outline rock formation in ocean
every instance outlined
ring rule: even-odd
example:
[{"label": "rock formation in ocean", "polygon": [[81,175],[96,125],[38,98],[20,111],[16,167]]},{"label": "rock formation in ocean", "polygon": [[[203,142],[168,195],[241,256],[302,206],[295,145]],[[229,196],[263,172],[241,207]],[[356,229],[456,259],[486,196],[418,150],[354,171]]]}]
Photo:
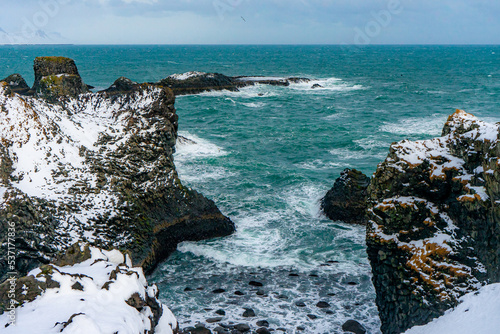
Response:
[{"label": "rock formation in ocean", "polygon": [[178,242],[226,236],[234,231],[234,224],[220,212],[214,203],[197,192],[182,185],[175,169],[173,157],[177,135],[178,118],[174,106],[175,97],[170,89],[148,84],[137,84],[97,93],[86,93],[88,89],[79,76],[73,61],[58,57],[38,58],[35,62],[35,85],[36,97],[23,96],[13,93],[7,82],[0,82],[0,241],[2,245],[13,244],[16,252],[15,269],[8,266],[8,248],[3,246],[0,255],[0,282],[6,278],[6,272],[16,270],[23,275],[39,265],[49,263],[60,253],[76,242],[82,241],[107,249],[114,248],[131,251],[134,261],[148,272],[175,249]]},{"label": "rock formation in ocean", "polygon": [[366,225],[366,212],[367,188],[370,182],[369,178],[361,172],[354,169],[345,169],[341,174],[341,176],[336,180],[332,189],[328,191],[326,195],[321,201],[321,207],[323,211],[331,220]]},{"label": "rock formation in ocean", "polygon": [[182,95],[197,94],[202,92],[223,90],[236,91],[240,88],[257,84],[262,84],[278,86],[288,86],[292,83],[305,82],[311,81],[306,78],[302,78],[292,77],[288,78],[266,77],[257,76],[251,77],[247,76],[229,77],[225,75],[217,73],[191,72],[187,72],[182,74],[174,74],[154,84],[171,88],[175,95]]},{"label": "rock formation in ocean", "polygon": [[377,169],[368,188],[368,201],[367,250],[373,273],[373,281],[377,294],[376,302],[378,306],[384,334],[400,333],[413,326],[426,324],[457,303],[460,297],[467,293],[478,289],[487,282],[500,282],[500,164],[499,125],[486,123],[458,109],[446,122],[441,137],[417,142],[405,141],[392,144],[387,158]]},{"label": "rock formation in ocean", "polygon": [[158,300],[158,288],[154,285],[148,286],[142,268],[133,266],[129,254],[124,254],[116,250],[106,251],[80,243],[69,248],[65,254],[61,255],[52,263],[33,270],[29,274],[14,281],[8,280],[0,285],[0,327],[5,334],[12,333],[141,333],[173,334],[178,332],[178,324],[170,310]]},{"label": "rock formation in ocean", "polygon": [[37,97],[42,97],[48,100],[56,100],[61,96],[77,97],[80,94],[88,92],[89,90],[86,84],[84,84],[80,76],[75,62],[71,59],[63,57],[37,57],[34,62],[35,81],[32,89]]}]

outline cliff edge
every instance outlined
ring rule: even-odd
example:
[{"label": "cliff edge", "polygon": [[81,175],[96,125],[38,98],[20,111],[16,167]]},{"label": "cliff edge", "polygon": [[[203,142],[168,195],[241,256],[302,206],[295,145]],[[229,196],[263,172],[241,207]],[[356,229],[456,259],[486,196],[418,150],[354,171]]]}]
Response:
[{"label": "cliff edge", "polygon": [[371,263],[383,333],[387,334],[400,333],[413,326],[426,324],[457,304],[460,297],[488,283],[500,282],[500,164],[499,125],[486,123],[459,109],[446,122],[441,137],[429,140],[413,142],[407,140],[392,144],[388,158],[378,166],[367,190],[368,198],[367,252]]},{"label": "cliff edge", "polygon": [[[113,248],[130,251],[134,256],[134,265],[140,265],[148,272],[175,250],[177,243],[187,240],[197,240],[225,236],[234,231],[234,224],[220,212],[214,203],[197,192],[182,185],[175,169],[173,157],[177,135],[177,117],[174,106],[175,96],[169,88],[147,84],[134,84],[126,90],[92,93],[88,93],[72,61],[58,57],[38,58],[35,62],[35,85],[36,97],[22,96],[13,92],[8,82],[0,82],[0,241],[3,246],[0,253],[0,282],[4,280],[8,271],[17,271],[22,275],[42,264],[46,264],[74,243],[81,241],[105,249]],[[11,250],[16,256],[14,267],[9,260]]]}]

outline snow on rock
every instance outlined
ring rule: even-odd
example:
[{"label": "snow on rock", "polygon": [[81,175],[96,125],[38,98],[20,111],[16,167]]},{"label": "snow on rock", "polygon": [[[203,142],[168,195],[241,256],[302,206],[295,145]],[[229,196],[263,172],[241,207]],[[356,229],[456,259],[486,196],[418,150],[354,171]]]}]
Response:
[{"label": "snow on rock", "polygon": [[[40,264],[49,262],[59,253],[78,241],[88,242],[102,248],[118,248],[132,251],[137,265],[149,270],[175,250],[177,243],[188,240],[193,241],[228,235],[234,231],[234,224],[220,212],[214,203],[195,191],[182,185],[175,169],[173,158],[177,136],[178,118],[174,107],[175,97],[170,89],[152,84],[127,83],[114,90],[81,94],[63,82],[59,88],[57,81],[51,99],[15,94],[6,82],[0,82],[0,196],[0,243],[6,243],[8,223],[14,225],[16,232],[16,270],[23,275]],[[76,66],[72,60],[59,57],[43,57],[35,59],[35,76],[41,81],[69,71],[78,79]],[[6,246],[0,250],[0,283],[6,278],[7,266]]]},{"label": "snow on rock", "polygon": [[177,321],[169,309],[158,301],[158,291],[155,285],[148,286],[141,268],[131,267],[130,257],[116,250],[106,251],[85,245],[81,253],[91,253],[88,259],[68,266],[46,265],[31,271],[27,277],[41,285],[51,282],[51,287],[45,287],[34,300],[26,302],[16,308],[14,320],[10,317],[9,311],[0,316],[0,326],[4,334],[25,333],[88,333],[97,334],[128,333],[132,334],[153,332],[167,334],[172,334],[178,330]]},{"label": "snow on rock", "polygon": [[496,202],[500,197],[500,179],[498,135],[500,125],[486,123],[458,109],[448,120],[444,127],[442,137],[414,142],[406,140],[391,145],[390,152],[385,161],[379,165],[368,188],[368,216],[367,237],[368,253],[372,267],[374,284],[384,333],[399,333],[415,325],[422,325],[441,315],[448,309],[456,305],[461,296],[478,289],[488,281],[500,281],[500,208]]},{"label": "snow on rock", "polygon": [[485,286],[476,292],[469,293],[460,298],[460,304],[454,308],[448,311],[442,316],[423,326],[416,326],[405,332],[405,334],[442,334],[447,333],[460,334],[483,333],[495,333],[499,332],[500,326],[500,283]]},{"label": "snow on rock", "polygon": [[212,73],[208,74],[204,72],[193,71],[189,71],[191,72],[188,72],[180,74],[173,74],[167,77],[177,80],[184,80],[195,77],[205,76],[209,77],[213,77],[213,75]]}]

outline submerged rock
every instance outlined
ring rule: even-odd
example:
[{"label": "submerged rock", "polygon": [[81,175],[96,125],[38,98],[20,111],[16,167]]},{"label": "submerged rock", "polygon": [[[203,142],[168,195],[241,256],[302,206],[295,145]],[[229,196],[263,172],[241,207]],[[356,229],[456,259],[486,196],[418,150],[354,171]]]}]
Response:
[{"label": "submerged rock", "polygon": [[[214,203],[197,192],[182,185],[175,169],[173,157],[177,135],[178,119],[174,107],[175,97],[171,90],[147,84],[134,85],[126,92],[103,92],[64,97],[54,104],[42,98],[28,97],[12,94],[7,84],[0,81],[0,148],[0,242],[6,245],[9,227],[16,226],[15,248],[17,253],[15,267],[8,267],[7,250],[4,246],[0,252],[0,282],[4,280],[8,271],[18,271],[21,275],[42,264],[46,264],[77,241],[84,241],[96,246],[130,251],[134,256],[135,265],[140,265],[148,272],[175,250],[177,243],[187,240],[197,240],[225,236],[234,231],[234,224],[220,212]],[[59,62],[38,58],[35,64],[38,90],[45,74],[65,72],[76,77],[77,71],[74,62],[63,59]]]},{"label": "submerged rock", "polygon": [[369,178],[361,172],[355,169],[345,169],[340,176],[335,182],[332,189],[328,191],[326,195],[321,201],[321,208],[329,219],[336,221],[340,220],[348,223],[361,224],[366,225],[367,189],[370,182]]},{"label": "submerged rock", "polygon": [[413,326],[425,324],[456,304],[461,295],[478,289],[486,282],[500,282],[500,164],[499,125],[486,123],[458,109],[448,120],[443,130],[442,137],[417,142],[405,141],[393,144],[385,161],[379,165],[368,189],[369,200],[367,234],[367,250],[373,273],[373,281],[377,294],[376,300],[382,324],[381,329],[384,334],[400,333]]}]

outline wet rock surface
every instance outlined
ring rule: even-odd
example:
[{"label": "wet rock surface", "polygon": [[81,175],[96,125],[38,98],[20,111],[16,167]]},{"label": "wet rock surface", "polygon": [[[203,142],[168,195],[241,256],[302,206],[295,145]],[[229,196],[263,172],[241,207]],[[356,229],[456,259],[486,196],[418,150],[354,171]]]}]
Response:
[{"label": "wet rock surface", "polygon": [[309,78],[298,78],[294,77],[286,78],[255,77],[245,76],[230,77],[219,73],[189,72],[181,74],[174,74],[154,84],[171,88],[175,95],[185,95],[196,94],[209,91],[216,91],[220,90],[237,91],[241,88],[257,84],[261,84],[277,86],[288,86],[292,83],[309,82]]},{"label": "wet rock surface", "polygon": [[354,169],[345,169],[340,176],[335,182],[333,187],[327,193],[321,201],[321,207],[323,211],[331,220],[366,225],[367,188],[370,182],[369,178],[361,172]]}]

